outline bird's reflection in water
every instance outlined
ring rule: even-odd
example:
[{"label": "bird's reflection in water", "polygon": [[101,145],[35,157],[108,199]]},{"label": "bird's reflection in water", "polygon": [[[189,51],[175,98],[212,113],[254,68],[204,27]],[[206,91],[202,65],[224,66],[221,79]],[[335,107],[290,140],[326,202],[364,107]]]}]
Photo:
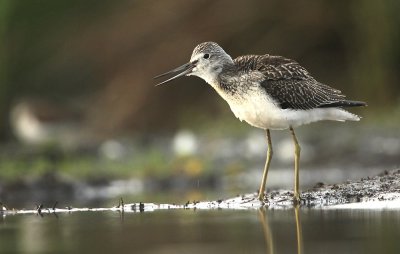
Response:
[{"label": "bird's reflection in water", "polygon": [[297,246],[297,250],[298,254],[302,254],[303,252],[303,242],[302,231],[302,227],[299,211],[299,207],[298,205],[294,208],[296,227],[296,232]]},{"label": "bird's reflection in water", "polygon": [[[260,208],[259,211],[259,217],[261,225],[263,229],[264,236],[266,248],[266,253],[270,254],[274,254],[278,252],[276,252],[273,240],[273,233],[270,226],[268,219],[268,214],[269,210],[265,208]],[[299,212],[299,206],[296,206],[294,209],[295,228],[296,232],[297,252],[298,254],[302,254],[303,252],[303,242],[302,233],[301,220]]]},{"label": "bird's reflection in water", "polygon": [[274,250],[272,234],[271,228],[269,223],[268,220],[267,214],[268,210],[264,208],[260,208],[259,211],[259,217],[263,230],[265,241],[266,249],[268,254],[271,254],[275,253]]}]

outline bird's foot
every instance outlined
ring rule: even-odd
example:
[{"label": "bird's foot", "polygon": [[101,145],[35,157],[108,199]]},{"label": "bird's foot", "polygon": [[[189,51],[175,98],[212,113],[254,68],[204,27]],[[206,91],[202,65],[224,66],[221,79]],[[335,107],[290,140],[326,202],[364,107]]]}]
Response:
[{"label": "bird's foot", "polygon": [[300,195],[300,193],[296,192],[294,192],[293,197],[293,202],[294,206],[298,206],[301,205],[301,204],[303,200]]},{"label": "bird's foot", "polygon": [[269,202],[268,201],[267,196],[265,192],[259,192],[258,195],[258,200],[265,204]]}]

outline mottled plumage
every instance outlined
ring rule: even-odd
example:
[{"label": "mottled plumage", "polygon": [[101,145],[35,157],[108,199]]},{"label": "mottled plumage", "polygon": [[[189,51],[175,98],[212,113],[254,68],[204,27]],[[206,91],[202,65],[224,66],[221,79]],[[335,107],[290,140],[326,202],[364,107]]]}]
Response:
[{"label": "mottled plumage", "polygon": [[307,109],[329,107],[338,107],[361,106],[365,104],[361,102],[345,100],[345,95],[342,94],[341,91],[330,87],[315,80],[307,70],[294,61],[280,56],[271,56],[267,54],[265,55],[251,55],[241,56],[235,59],[234,62],[238,72],[245,73],[256,71],[261,72],[265,78],[260,84],[265,90],[279,105],[283,109]]},{"label": "mottled plumage", "polygon": [[203,79],[214,88],[219,95],[228,103],[234,115],[242,121],[245,121],[251,125],[266,130],[268,145],[267,158],[258,197],[263,201],[265,187],[270,160],[272,156],[272,146],[270,134],[270,129],[290,129],[295,147],[295,180],[294,197],[297,204],[300,200],[299,187],[299,166],[300,148],[293,127],[317,121],[324,120],[347,121],[345,120],[359,121],[359,117],[343,109],[343,107],[362,106],[367,105],[363,102],[346,100],[344,95],[338,90],[319,82],[313,78],[307,70],[294,61],[280,56],[260,55],[249,55],[241,56],[233,60],[216,42],[204,42],[195,47],[189,63],[157,77],[160,77],[175,73],[176,75],[158,84],[164,84],[178,77],[195,75]]}]

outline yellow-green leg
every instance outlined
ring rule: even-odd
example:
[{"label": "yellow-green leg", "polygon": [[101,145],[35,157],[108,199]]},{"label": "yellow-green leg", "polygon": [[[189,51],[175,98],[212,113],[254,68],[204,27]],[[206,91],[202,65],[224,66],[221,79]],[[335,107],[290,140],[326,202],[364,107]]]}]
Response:
[{"label": "yellow-green leg", "polygon": [[261,185],[259,191],[258,199],[262,201],[264,200],[264,195],[267,178],[270,162],[273,154],[271,138],[269,129],[266,129],[266,134],[268,146],[267,150],[267,154],[266,161],[262,178]]},{"label": "yellow-green leg", "polygon": [[294,131],[292,127],[290,127],[290,129],[292,136],[295,148],[295,174],[294,193],[294,200],[296,204],[299,204],[300,202],[299,183],[299,164],[300,154],[301,148],[299,144]]}]

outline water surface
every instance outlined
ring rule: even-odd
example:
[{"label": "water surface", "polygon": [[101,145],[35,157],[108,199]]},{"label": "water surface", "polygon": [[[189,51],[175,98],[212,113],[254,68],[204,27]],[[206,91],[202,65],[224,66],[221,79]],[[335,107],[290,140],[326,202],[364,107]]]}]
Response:
[{"label": "water surface", "polygon": [[400,225],[400,213],[396,210],[326,210],[301,208],[297,216],[298,226],[296,226],[295,209],[279,210],[166,210],[140,213],[100,212],[87,212],[51,215],[10,215],[2,217],[0,225],[0,253],[177,253],[296,253],[300,252],[305,253],[399,253],[400,247],[399,235]]}]

